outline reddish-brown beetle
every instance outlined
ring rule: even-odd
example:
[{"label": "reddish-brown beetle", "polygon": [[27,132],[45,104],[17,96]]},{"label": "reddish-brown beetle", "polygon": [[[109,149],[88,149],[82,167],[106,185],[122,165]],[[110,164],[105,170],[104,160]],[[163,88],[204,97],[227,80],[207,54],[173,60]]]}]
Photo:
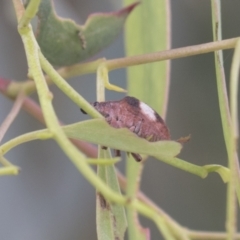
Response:
[{"label": "reddish-brown beetle", "polygon": [[[106,120],[112,127],[119,128],[127,128],[134,133],[140,137],[145,139],[151,142],[155,142],[161,140],[169,140],[170,136],[169,131],[163,119],[159,115],[159,114],[146,104],[133,97],[127,96],[121,100],[117,101],[95,102],[92,104],[96,110],[102,114]],[[132,153],[133,156],[137,161],[141,161],[142,157],[138,154]]]}]

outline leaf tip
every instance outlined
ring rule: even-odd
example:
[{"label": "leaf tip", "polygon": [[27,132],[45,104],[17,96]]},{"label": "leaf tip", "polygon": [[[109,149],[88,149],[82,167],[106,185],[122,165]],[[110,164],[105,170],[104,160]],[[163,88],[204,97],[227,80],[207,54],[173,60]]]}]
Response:
[{"label": "leaf tip", "polygon": [[120,16],[123,15],[127,15],[131,13],[133,9],[136,9],[134,8],[140,4],[140,2],[138,1],[134,3],[118,11],[118,12],[115,14]]}]

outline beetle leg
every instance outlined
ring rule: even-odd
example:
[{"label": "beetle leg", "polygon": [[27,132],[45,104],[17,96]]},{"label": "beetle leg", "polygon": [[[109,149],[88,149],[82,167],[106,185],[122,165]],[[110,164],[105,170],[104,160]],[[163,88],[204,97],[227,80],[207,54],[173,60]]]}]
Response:
[{"label": "beetle leg", "polygon": [[135,153],[131,153],[131,154],[136,161],[138,162],[142,161],[142,158],[140,154]]},{"label": "beetle leg", "polygon": [[116,157],[120,157],[121,155],[121,154],[120,150],[116,150],[115,148],[114,152],[115,150],[115,155]]}]

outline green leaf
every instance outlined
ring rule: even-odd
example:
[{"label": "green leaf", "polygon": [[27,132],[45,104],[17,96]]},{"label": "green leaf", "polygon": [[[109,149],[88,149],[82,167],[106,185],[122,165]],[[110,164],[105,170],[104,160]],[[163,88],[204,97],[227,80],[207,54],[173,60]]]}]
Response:
[{"label": "green leaf", "polygon": [[215,172],[219,174],[225,184],[226,183],[229,181],[230,175],[230,170],[227,168],[223,166],[215,164],[211,164],[213,165],[206,165],[202,167],[204,168],[209,172],[207,173],[214,172]]},{"label": "green leaf", "polygon": [[[126,164],[127,166],[127,172],[126,174],[129,180],[129,176],[131,176],[132,181],[127,181],[127,183],[126,194],[129,199],[133,199],[137,197],[138,196],[136,196],[139,190],[140,180],[139,176],[139,172],[142,172],[144,164],[134,161],[132,155],[128,155]],[[135,209],[131,208],[127,208],[128,229],[128,238],[130,239],[145,240],[149,240],[150,238],[150,229],[148,228],[143,228],[140,223],[138,217],[138,213]]]},{"label": "green leaf", "polygon": [[[142,0],[141,4],[131,16],[126,24],[125,38],[126,42],[126,55],[129,56],[139,55],[159,51],[170,49],[171,30],[170,32],[170,12],[169,0],[161,0],[163,1],[155,0]],[[138,98],[142,101],[146,103],[158,112],[164,117],[166,109],[168,94],[170,65],[169,61],[164,61],[160,62],[152,63],[132,67],[127,69],[128,77],[128,93]],[[124,0],[125,4],[131,4],[134,0]]]},{"label": "green leaf", "polygon": [[83,121],[63,127],[63,129],[67,136],[71,138],[81,139],[85,141],[95,143],[100,145],[109,147],[113,149],[117,149],[129,152],[139,153],[153,156],[159,159],[169,157],[173,157],[179,154],[181,149],[181,144],[173,141],[168,141],[148,142],[147,140],[140,138],[133,133],[127,129],[122,128],[118,129],[111,127],[105,120],[99,119],[95,119],[93,120]]},{"label": "green leaf", "polygon": [[113,42],[120,32],[129,13],[133,10],[138,3],[135,3],[117,12],[105,13],[97,13],[90,15],[86,22],[83,26],[78,25],[73,21],[69,19],[64,19],[57,16],[56,14],[51,0],[42,0],[37,14],[39,19],[37,33],[37,40],[41,49],[41,50],[50,63],[57,66],[62,66],[71,65],[87,59],[88,58],[94,55]]},{"label": "green leaf", "polygon": [[[97,193],[97,232],[98,240],[113,240],[117,239],[122,240],[124,239],[124,235],[127,227],[127,223],[126,219],[125,210],[123,206],[114,204],[107,202],[105,198],[99,193]],[[98,166],[98,175],[105,183],[117,193],[121,193],[117,179],[114,166]],[[109,150],[100,149],[99,157],[108,159],[111,158],[111,154]]]}]

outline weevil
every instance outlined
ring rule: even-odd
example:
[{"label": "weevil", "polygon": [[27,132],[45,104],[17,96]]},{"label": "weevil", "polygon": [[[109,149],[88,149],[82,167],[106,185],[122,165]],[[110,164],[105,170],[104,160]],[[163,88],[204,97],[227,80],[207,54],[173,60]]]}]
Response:
[{"label": "weevil", "polygon": [[[127,96],[122,99],[118,101],[95,102],[92,104],[95,109],[102,114],[105,119],[112,127],[117,128],[127,128],[138,136],[152,142],[163,140],[170,140],[170,134],[167,126],[164,121],[158,113],[146,104],[134,97]],[[141,161],[143,157],[136,153],[131,153],[136,161]],[[82,109],[80,110],[85,113]]]}]

